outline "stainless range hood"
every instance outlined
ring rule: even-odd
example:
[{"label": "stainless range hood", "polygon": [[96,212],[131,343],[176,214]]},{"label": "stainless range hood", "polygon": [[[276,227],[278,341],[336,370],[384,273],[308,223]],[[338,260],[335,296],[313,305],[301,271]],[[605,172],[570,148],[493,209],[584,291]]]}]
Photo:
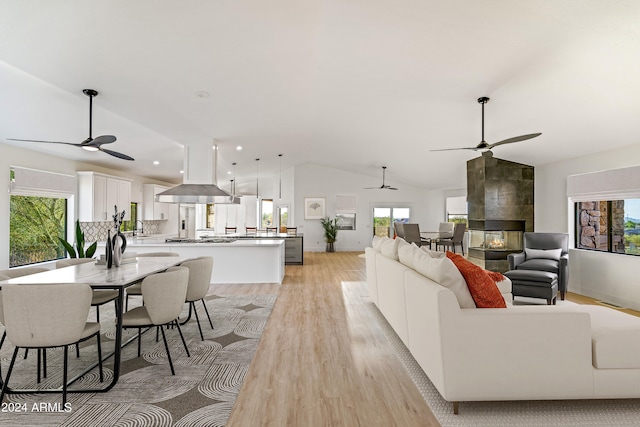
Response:
[{"label": "stainless range hood", "polygon": [[217,167],[217,145],[209,143],[189,143],[184,146],[184,171],[183,184],[177,186],[156,195],[155,201],[165,203],[234,204],[240,204],[240,199],[221,189],[217,185],[216,171]]}]

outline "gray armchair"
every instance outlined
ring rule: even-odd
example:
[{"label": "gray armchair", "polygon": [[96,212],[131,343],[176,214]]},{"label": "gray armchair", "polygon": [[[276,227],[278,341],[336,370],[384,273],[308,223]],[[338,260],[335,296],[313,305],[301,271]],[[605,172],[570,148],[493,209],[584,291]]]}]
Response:
[{"label": "gray armchair", "polygon": [[[508,256],[509,270],[528,270],[545,271],[557,274],[558,278],[558,289],[562,300],[564,300],[568,285],[568,244],[569,238],[568,234],[560,233],[546,233],[524,232],[524,247],[525,251],[521,253],[511,254]],[[537,257],[536,250],[547,250],[561,249],[558,259],[552,259],[552,257]],[[527,248],[529,251],[529,256],[527,256]]]}]

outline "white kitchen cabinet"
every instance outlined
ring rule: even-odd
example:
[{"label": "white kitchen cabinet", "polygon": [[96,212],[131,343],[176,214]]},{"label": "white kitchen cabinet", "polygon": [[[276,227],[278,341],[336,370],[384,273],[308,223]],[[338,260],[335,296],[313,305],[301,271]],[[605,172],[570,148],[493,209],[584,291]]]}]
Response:
[{"label": "white kitchen cabinet", "polygon": [[170,204],[157,202],[155,200],[156,195],[168,189],[167,187],[154,184],[145,184],[143,187],[143,220],[168,220],[170,215]]},{"label": "white kitchen cabinet", "polygon": [[113,221],[114,206],[117,206],[119,211],[125,210],[125,215],[124,220],[130,220],[131,188],[131,181],[121,178],[102,174],[90,171],[78,171],[78,219],[83,222]]}]

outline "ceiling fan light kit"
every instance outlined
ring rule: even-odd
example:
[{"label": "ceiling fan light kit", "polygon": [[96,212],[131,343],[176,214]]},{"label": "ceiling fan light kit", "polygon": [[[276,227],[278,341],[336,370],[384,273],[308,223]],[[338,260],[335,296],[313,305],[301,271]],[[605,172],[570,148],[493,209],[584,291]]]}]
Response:
[{"label": "ceiling fan light kit", "polygon": [[481,97],[476,100],[482,107],[482,125],[481,142],[474,147],[468,147],[452,148],[429,150],[432,151],[441,151],[464,150],[469,150],[478,151],[483,150],[483,156],[490,157],[493,155],[490,150],[497,146],[518,142],[534,138],[541,135],[541,133],[535,133],[517,136],[500,141],[489,145],[485,140],[484,135],[484,105],[489,102],[490,98],[488,97]]},{"label": "ceiling fan light kit", "polygon": [[54,141],[32,140],[7,138],[8,140],[24,142],[31,142],[48,143],[69,145],[79,147],[87,151],[101,151],[112,156],[125,160],[133,161],[134,158],[122,153],[102,148],[102,145],[115,142],[117,138],[112,135],[102,135],[95,138],[92,137],[92,105],[93,97],[98,96],[98,91],[91,89],[84,89],[83,93],[89,97],[89,137],[80,143],[79,144],[66,142]]}]

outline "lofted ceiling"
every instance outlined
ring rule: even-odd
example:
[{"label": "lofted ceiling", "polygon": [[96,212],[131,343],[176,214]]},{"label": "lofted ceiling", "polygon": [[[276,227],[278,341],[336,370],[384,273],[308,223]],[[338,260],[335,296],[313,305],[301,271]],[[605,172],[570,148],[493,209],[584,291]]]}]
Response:
[{"label": "lofted ceiling", "polygon": [[[490,143],[522,134],[542,132],[539,138],[494,148],[495,156],[535,166],[640,142],[640,2],[588,0],[401,0],[393,2],[374,0],[205,0],[182,2],[163,0],[55,1],[3,0],[0,6],[0,141],[175,183],[181,182],[182,143],[216,141],[219,147],[219,179],[225,178],[235,161],[238,182],[254,180],[257,174],[277,173],[282,156],[282,168],[312,162],[371,176],[372,187],[380,182],[380,166],[387,165],[387,183],[398,187],[403,183],[427,189],[465,187],[465,162],[480,154],[473,151],[430,152],[434,149],[475,146],[481,139],[480,95],[492,98],[485,108],[485,139]],[[11,142],[7,138],[56,140],[79,143],[88,136],[88,99],[81,92],[86,87],[101,92],[94,100],[93,135],[114,134],[118,141],[105,147],[137,158],[133,163],[63,145]]]}]

